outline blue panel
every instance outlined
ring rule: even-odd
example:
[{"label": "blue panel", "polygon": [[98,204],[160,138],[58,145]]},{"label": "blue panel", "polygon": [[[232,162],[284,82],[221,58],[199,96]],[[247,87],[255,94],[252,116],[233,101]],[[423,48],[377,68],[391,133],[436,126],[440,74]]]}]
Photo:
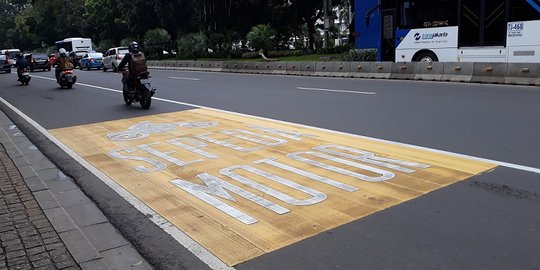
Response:
[{"label": "blue panel", "polygon": [[361,49],[377,49],[378,60],[380,60],[381,44],[382,37],[381,36],[381,20],[380,9],[375,10],[369,18],[369,26],[366,25],[366,21],[365,17],[370,10],[379,4],[380,0],[355,0],[355,29],[358,34],[356,38],[355,43],[356,48]]}]

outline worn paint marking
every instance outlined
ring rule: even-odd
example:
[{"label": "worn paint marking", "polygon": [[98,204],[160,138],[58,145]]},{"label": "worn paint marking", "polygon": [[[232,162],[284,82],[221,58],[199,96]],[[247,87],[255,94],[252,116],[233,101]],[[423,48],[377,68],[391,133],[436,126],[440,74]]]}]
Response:
[{"label": "worn paint marking", "polygon": [[120,120],[54,130],[50,132],[86,160],[229,265],[234,265],[299,241],[327,230],[352,221],[494,168],[492,164],[396,145],[305,127],[301,127],[207,109],[196,109],[187,111]]}]

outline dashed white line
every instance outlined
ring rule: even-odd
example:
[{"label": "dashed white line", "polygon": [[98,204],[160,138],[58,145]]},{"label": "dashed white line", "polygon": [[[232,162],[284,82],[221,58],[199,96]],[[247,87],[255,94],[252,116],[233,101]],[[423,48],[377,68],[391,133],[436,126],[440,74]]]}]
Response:
[{"label": "dashed white line", "polygon": [[346,90],[339,90],[320,88],[314,88],[302,87],[298,87],[296,88],[301,90],[318,91],[333,92],[346,93],[359,94],[370,95],[374,95],[377,93],[373,92],[365,92]]}]

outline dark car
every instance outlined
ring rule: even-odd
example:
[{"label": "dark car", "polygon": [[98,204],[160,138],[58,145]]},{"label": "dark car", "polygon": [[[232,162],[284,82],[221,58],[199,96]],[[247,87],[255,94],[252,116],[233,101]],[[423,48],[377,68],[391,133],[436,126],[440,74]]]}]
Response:
[{"label": "dark car", "polygon": [[0,54],[0,71],[4,71],[6,73],[11,73],[11,64],[8,60],[6,55],[4,54]]},{"label": "dark car", "polygon": [[51,69],[51,64],[50,64],[48,55],[44,53],[33,53],[35,54],[31,54],[30,59],[31,59],[29,63],[30,67],[30,70],[33,71],[37,69],[41,69],[50,71]]}]

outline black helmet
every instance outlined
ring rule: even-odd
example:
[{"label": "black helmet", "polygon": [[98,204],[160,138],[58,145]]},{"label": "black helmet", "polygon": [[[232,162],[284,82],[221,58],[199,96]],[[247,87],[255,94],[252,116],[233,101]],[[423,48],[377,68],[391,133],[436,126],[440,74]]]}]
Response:
[{"label": "black helmet", "polygon": [[129,51],[132,53],[138,53],[139,51],[139,44],[137,42],[133,41],[129,44]]}]

